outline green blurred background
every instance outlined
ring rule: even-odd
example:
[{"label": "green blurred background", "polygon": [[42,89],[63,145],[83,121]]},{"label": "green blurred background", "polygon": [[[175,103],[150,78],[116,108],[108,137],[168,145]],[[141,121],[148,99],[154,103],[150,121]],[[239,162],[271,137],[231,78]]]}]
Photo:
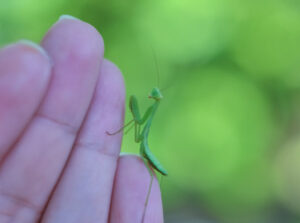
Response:
[{"label": "green blurred background", "polygon": [[[157,85],[157,74],[152,47],[157,56],[161,88],[168,87],[163,93],[164,97],[151,129],[149,143],[152,151],[171,174],[163,180],[162,189],[166,222],[203,223],[223,222],[227,223],[293,223],[300,222],[300,87],[300,1],[296,0],[101,0],[8,0],[0,0],[0,45],[4,45],[25,38],[39,42],[51,25],[63,14],[69,14],[88,22],[97,28],[104,38],[106,49],[105,56],[117,64],[123,72],[127,90],[127,99],[133,93],[141,100],[141,108],[144,109],[151,103],[146,96],[153,86]],[[134,143],[132,132],[124,137],[122,151],[138,153],[139,146]],[[131,116],[127,111],[126,120],[130,120]]]}]

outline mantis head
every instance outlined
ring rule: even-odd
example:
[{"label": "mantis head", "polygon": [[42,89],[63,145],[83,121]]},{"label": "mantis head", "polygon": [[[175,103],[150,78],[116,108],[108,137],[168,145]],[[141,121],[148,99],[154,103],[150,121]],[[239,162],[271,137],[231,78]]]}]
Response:
[{"label": "mantis head", "polygon": [[157,87],[154,87],[151,91],[148,97],[151,98],[155,99],[156,100],[161,100],[163,97],[160,91]]}]

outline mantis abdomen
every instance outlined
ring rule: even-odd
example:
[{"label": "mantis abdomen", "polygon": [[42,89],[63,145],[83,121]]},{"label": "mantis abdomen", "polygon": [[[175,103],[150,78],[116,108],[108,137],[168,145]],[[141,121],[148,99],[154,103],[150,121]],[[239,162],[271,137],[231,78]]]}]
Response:
[{"label": "mantis abdomen", "polygon": [[[146,130],[142,132],[143,137],[142,141],[140,145],[140,152],[141,156],[142,156],[147,159],[147,160],[151,165],[154,168],[163,175],[168,175],[168,173],[164,167],[162,166],[158,160],[151,152],[148,145],[148,135],[150,127],[149,121],[151,121],[150,119],[146,124],[145,128],[143,129]],[[146,126],[149,125],[149,127]]]}]

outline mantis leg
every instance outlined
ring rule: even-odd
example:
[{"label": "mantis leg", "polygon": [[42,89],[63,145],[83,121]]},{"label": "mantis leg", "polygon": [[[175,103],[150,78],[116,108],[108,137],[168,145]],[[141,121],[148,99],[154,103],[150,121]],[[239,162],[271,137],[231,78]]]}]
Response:
[{"label": "mantis leg", "polygon": [[142,221],[141,222],[143,223],[144,221],[146,210],[148,203],[152,187],[153,179],[154,178],[153,173],[151,169],[150,165],[146,159],[144,157],[143,159],[144,163],[147,168],[148,172],[150,173],[150,177],[151,177],[149,186],[146,198],[144,205],[144,209],[142,217]]},{"label": "mantis leg", "polygon": [[140,124],[136,123],[135,124],[135,142],[137,142],[137,143],[141,141],[140,126]]},{"label": "mantis leg", "polygon": [[125,136],[134,126],[134,124],[132,125],[128,128],[124,134]]},{"label": "mantis leg", "polygon": [[134,120],[133,118],[131,121],[130,121],[118,130],[115,132],[111,133],[107,131],[105,132],[109,135],[115,135],[122,131],[122,130],[131,124]]}]

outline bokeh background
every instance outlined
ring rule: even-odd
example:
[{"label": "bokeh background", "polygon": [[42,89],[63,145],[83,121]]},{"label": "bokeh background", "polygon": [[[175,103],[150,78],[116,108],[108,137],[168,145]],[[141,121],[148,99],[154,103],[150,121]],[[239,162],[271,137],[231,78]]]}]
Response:
[{"label": "bokeh background", "polygon": [[[114,0],[0,0],[0,45],[4,45],[25,38],[39,42],[50,26],[63,14],[70,14],[90,23],[97,28],[104,38],[106,49],[105,56],[117,64],[123,72],[127,90],[127,99],[133,93],[140,99],[141,108],[145,109],[152,102],[147,99],[147,95],[151,88],[158,85],[157,68],[159,69],[159,87],[164,89],[164,98],[155,118],[150,134],[150,146],[152,151],[168,170],[170,175],[163,179],[162,189],[166,223],[197,223],[293,223],[300,222],[300,1],[295,0]],[[138,153],[139,146],[133,142],[133,134],[129,133],[124,138],[122,151]],[[132,116],[127,109],[126,121]]]}]

